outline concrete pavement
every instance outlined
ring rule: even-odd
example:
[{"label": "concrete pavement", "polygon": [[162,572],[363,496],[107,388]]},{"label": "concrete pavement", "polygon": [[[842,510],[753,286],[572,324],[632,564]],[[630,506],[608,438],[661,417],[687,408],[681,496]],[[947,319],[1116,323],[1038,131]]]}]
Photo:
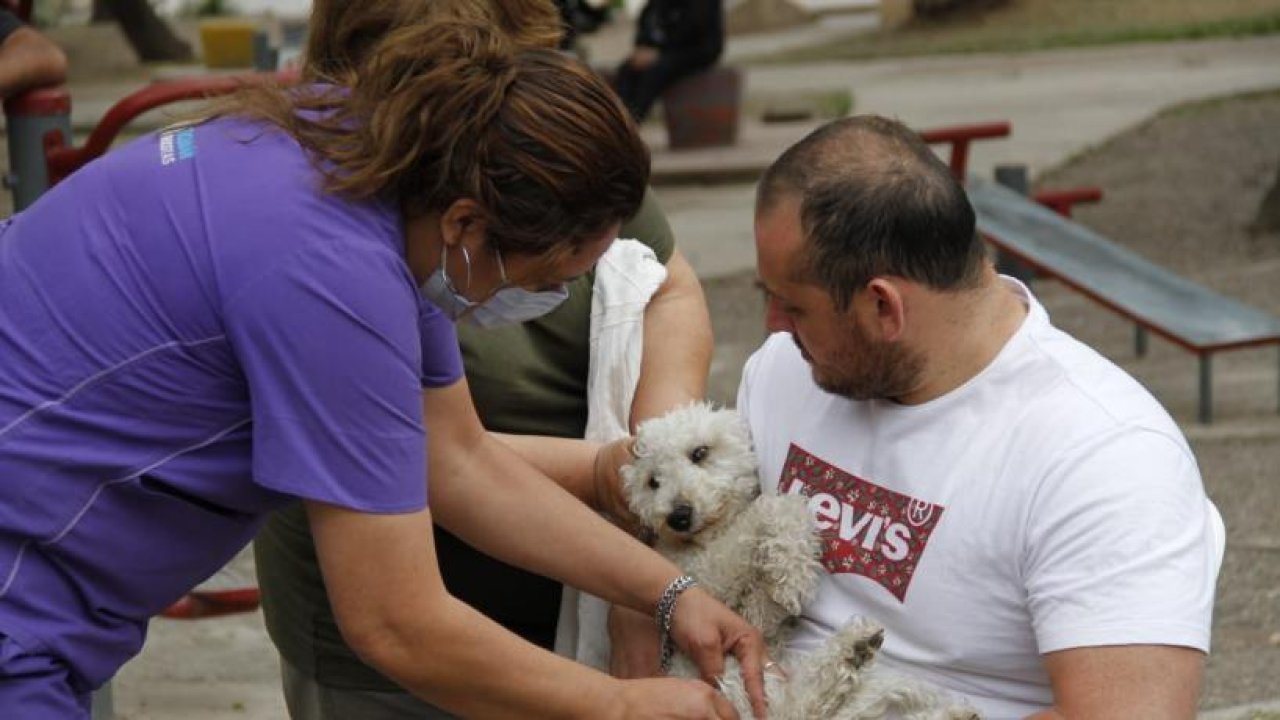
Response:
[{"label": "concrete pavement", "polygon": [[[845,87],[855,92],[855,110],[896,116],[919,128],[1000,118],[1012,121],[1014,137],[975,145],[971,167],[981,173],[1002,162],[1023,162],[1036,174],[1172,105],[1192,99],[1280,86],[1280,36],[1246,40],[1130,46],[1045,52],[1031,55],[982,55],[844,64],[748,67],[747,93]],[[191,720],[218,720],[283,717],[273,652],[255,615],[196,622],[156,621],[145,652],[122,671],[115,684],[117,717],[141,720],[181,717]],[[659,187],[659,192],[685,253],[703,278],[722,277],[751,269],[751,184],[737,181],[728,185]],[[656,126],[644,130],[655,148],[654,165],[658,176],[683,164],[702,165],[707,173],[728,167],[761,167],[813,125],[763,126],[748,119],[740,147],[681,154],[668,152]],[[93,119],[127,88],[101,85],[96,96],[90,88],[75,88],[79,118]],[[768,41],[756,39],[757,50],[768,51]],[[1211,717],[1240,717],[1240,712]]]}]

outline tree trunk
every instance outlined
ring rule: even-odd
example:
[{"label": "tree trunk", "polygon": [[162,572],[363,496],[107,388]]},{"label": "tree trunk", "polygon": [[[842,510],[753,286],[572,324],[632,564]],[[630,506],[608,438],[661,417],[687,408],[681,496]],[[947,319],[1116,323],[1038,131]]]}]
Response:
[{"label": "tree trunk", "polygon": [[99,4],[109,11],[119,23],[129,42],[141,61],[174,61],[183,62],[192,60],[195,56],[190,46],[176,35],[173,31],[155,12],[148,0],[95,0],[95,12]]},{"label": "tree trunk", "polygon": [[1277,168],[1276,178],[1271,187],[1262,200],[1256,217],[1252,225],[1252,231],[1259,233],[1280,233],[1280,168]]}]

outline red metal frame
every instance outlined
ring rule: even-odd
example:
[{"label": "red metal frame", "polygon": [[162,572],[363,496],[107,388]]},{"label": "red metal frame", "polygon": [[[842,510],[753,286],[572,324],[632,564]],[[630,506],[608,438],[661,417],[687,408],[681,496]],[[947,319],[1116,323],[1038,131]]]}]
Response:
[{"label": "red metal frame", "polygon": [[1045,206],[1066,218],[1070,218],[1075,205],[1081,203],[1090,203],[1100,201],[1103,197],[1103,191],[1097,187],[1090,186],[1085,187],[1057,190],[1046,190],[1033,193],[1032,198],[1037,202]]},{"label": "red metal frame", "polygon": [[158,82],[130,94],[113,105],[95,127],[81,147],[70,147],[60,133],[53,132],[45,136],[45,143],[49,182],[51,187],[85,164],[105,153],[121,130],[131,121],[147,111],[176,102],[209,98],[229,94],[249,83],[270,82],[289,84],[297,81],[297,72],[280,72],[276,73],[256,73],[233,76],[215,76],[188,78]]},{"label": "red metal frame", "polygon": [[956,178],[963,183],[966,176],[970,142],[977,140],[1007,137],[1011,134],[1011,123],[1004,121],[983,123],[951,126],[922,131],[918,134],[926,143],[933,144],[949,143],[951,147],[949,166]]},{"label": "red metal frame", "polygon": [[254,611],[260,606],[260,593],[257,587],[248,587],[221,591],[188,593],[160,614],[166,618],[188,620],[222,616]]},{"label": "red metal frame", "polygon": [[54,87],[34,88],[5,99],[3,103],[4,112],[6,116],[37,116],[66,115],[71,112],[71,101],[70,94],[63,85]]}]

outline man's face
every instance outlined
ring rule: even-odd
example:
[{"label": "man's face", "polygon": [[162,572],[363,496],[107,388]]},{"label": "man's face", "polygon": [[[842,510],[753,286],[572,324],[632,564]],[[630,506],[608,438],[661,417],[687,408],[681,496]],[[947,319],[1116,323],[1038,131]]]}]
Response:
[{"label": "man's face", "polygon": [[868,290],[860,288],[845,311],[838,310],[827,291],[805,278],[802,271],[804,241],[800,223],[798,199],[788,197],[780,200],[767,212],[757,216],[755,225],[758,273],[766,295],[766,326],[770,332],[789,332],[812,371],[815,383],[825,391],[855,400],[892,399],[903,395],[916,385],[923,363],[919,355],[901,343],[881,340],[878,322],[880,301]]}]

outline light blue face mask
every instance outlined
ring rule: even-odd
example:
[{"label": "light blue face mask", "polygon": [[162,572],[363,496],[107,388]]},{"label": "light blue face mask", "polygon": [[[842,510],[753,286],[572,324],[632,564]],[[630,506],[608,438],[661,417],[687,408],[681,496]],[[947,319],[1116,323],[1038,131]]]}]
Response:
[{"label": "light blue face mask", "polygon": [[[467,323],[483,328],[488,328],[522,323],[549,313],[565,301],[569,295],[567,287],[563,282],[555,289],[543,291],[530,291],[520,287],[509,286],[501,253],[495,250],[500,272],[501,282],[497,291],[484,301],[477,303],[469,300],[454,286],[446,271],[447,245],[442,245],[440,266],[420,287],[420,293],[453,320]],[[471,285],[471,261],[467,248],[461,247],[466,269],[466,289]]]}]

